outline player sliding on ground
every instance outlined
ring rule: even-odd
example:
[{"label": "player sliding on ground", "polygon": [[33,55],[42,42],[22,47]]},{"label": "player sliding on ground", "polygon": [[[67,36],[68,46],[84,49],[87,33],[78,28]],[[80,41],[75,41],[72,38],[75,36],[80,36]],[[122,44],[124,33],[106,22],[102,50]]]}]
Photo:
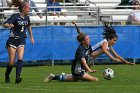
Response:
[{"label": "player sliding on ground", "polygon": [[[129,62],[121,57],[121,56],[117,54],[114,50],[112,46],[115,44],[118,39],[118,37],[115,30],[114,29],[111,23],[111,26],[107,26],[109,25],[105,22],[104,26],[104,30],[103,35],[104,39],[98,43],[96,45],[92,46],[92,51],[93,51],[92,55],[92,59],[93,57],[94,59],[103,54],[105,54],[110,58],[115,61],[120,62],[122,62],[128,64],[133,65],[134,63]],[[92,63],[89,63],[89,65],[90,67]]]},{"label": "player sliding on ground", "polygon": [[92,56],[93,53],[92,48],[90,44],[90,40],[89,36],[79,31],[81,30],[77,29],[78,34],[77,39],[78,42],[80,43],[75,54],[75,58],[73,62],[72,61],[71,72],[73,74],[69,74],[63,75],[65,74],[59,75],[57,75],[51,74],[43,80],[45,81],[43,82],[47,82],[51,80],[69,81],[87,80],[88,81],[98,81],[100,80],[96,77],[92,76],[85,72],[87,71],[91,73],[95,72],[95,70],[93,70],[90,68],[89,67],[87,63],[88,57],[90,55]]},{"label": "player sliding on ground", "polygon": [[[77,39],[80,44],[75,54],[75,58],[72,64],[71,70],[72,74],[64,74],[58,75],[50,74],[48,77],[44,79],[44,82],[47,82],[51,80],[55,80],[68,81],[74,81],[83,80],[94,81],[98,81],[98,78],[92,76],[85,72],[95,72],[95,70],[93,70],[90,68],[91,64],[88,64],[88,57],[89,55],[94,58],[96,58],[101,55],[104,54],[105,54],[111,58],[111,59],[116,61],[119,62],[123,62],[127,64],[133,65],[135,63],[131,63],[127,61],[117,54],[112,47],[116,42],[118,38],[118,35],[117,37],[116,32],[112,26],[113,25],[109,26],[105,23],[105,26],[103,34],[104,38],[104,39],[95,45],[91,48],[90,44],[90,40],[89,36],[84,34],[85,33],[80,32],[80,31],[76,24],[73,22],[75,25],[79,34],[77,37]],[[110,54],[112,53],[113,55]]]}]

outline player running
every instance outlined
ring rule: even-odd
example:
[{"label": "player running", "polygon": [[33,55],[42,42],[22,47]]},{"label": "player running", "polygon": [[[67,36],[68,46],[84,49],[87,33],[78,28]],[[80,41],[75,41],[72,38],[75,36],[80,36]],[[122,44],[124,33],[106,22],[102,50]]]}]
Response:
[{"label": "player running", "polygon": [[16,78],[15,83],[20,83],[22,79],[20,76],[22,69],[23,59],[25,44],[27,36],[26,34],[26,32],[27,34],[26,29],[28,29],[30,35],[30,39],[33,45],[34,43],[34,39],[32,34],[32,30],[30,24],[30,20],[28,15],[30,10],[30,7],[28,3],[23,2],[19,0],[13,0],[13,3],[12,4],[19,9],[20,13],[11,15],[11,17],[5,22],[4,26],[5,28],[9,28],[10,29],[10,33],[9,38],[7,41],[6,46],[8,50],[9,58],[9,62],[6,69],[5,76],[5,81],[6,83],[10,83],[10,78],[9,76],[12,70],[14,63],[16,55],[16,52],[18,57],[16,68]]}]

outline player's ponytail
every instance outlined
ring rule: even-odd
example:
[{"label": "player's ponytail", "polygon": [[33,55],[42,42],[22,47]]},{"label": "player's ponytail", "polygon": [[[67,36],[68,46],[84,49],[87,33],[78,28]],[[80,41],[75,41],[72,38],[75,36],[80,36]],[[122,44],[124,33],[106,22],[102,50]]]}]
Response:
[{"label": "player's ponytail", "polygon": [[22,8],[28,3],[23,1],[24,0],[9,0],[11,1],[7,0],[7,5],[8,3],[9,7],[13,6],[18,7],[18,8],[20,12],[24,9]]},{"label": "player's ponytail", "polygon": [[[114,38],[118,38],[118,37],[115,30],[112,25],[112,23],[110,23],[105,22],[104,25],[104,32],[102,33],[104,38],[108,40],[110,40]],[[108,25],[110,24],[110,26]]]},{"label": "player's ponytail", "polygon": [[86,34],[85,34],[82,32],[80,30],[74,21],[71,22],[75,25],[75,26],[77,30],[78,35],[77,36],[77,40],[80,44],[85,38]]}]

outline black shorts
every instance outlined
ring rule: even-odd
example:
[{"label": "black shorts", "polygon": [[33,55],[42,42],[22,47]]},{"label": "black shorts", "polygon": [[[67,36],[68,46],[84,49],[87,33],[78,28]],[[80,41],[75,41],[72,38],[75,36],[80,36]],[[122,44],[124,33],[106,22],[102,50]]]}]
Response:
[{"label": "black shorts", "polygon": [[26,43],[26,38],[19,38],[11,37],[7,40],[6,45],[7,49],[9,47],[15,48],[15,49],[20,47],[24,47]]}]

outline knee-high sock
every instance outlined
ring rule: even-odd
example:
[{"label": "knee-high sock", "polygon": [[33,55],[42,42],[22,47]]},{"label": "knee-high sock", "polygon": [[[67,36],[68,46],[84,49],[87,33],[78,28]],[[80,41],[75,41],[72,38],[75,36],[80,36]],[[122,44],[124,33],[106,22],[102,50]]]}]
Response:
[{"label": "knee-high sock", "polygon": [[55,75],[52,80],[57,80],[64,81],[64,77],[66,76],[63,75]]},{"label": "knee-high sock", "polygon": [[22,69],[23,64],[23,60],[19,60],[17,61],[16,72],[16,77],[20,77],[20,76]]},{"label": "knee-high sock", "polygon": [[12,67],[9,63],[6,68],[5,76],[8,78],[9,78],[9,76],[12,70],[13,66]]},{"label": "knee-high sock", "polygon": [[59,75],[55,75],[52,80],[60,80],[60,76]]}]

